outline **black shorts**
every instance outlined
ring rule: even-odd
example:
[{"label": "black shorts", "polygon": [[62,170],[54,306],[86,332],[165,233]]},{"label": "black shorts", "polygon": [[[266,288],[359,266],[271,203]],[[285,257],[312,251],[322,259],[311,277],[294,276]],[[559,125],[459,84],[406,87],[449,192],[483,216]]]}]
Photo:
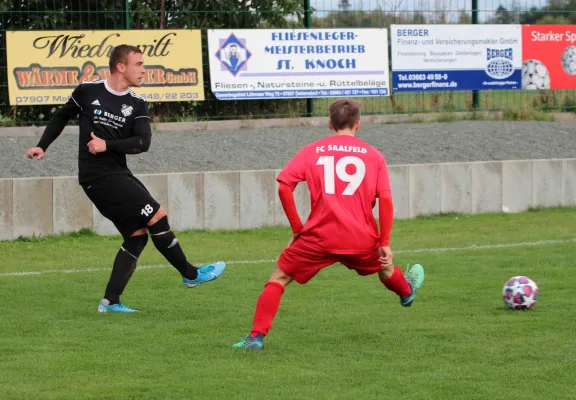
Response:
[{"label": "black shorts", "polygon": [[100,177],[85,183],[81,184],[86,194],[103,216],[110,220],[116,227],[123,237],[129,237],[136,231],[147,226],[148,223],[160,208],[160,204],[155,200],[146,188],[135,176],[126,174],[119,174]]}]

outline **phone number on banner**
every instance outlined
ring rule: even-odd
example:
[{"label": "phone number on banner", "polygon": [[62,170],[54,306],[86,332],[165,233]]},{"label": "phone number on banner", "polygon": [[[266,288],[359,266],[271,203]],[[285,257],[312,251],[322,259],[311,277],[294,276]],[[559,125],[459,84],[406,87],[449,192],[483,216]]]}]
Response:
[{"label": "phone number on banner", "polygon": [[[148,101],[187,101],[199,99],[199,93],[193,92],[182,92],[160,93],[157,92],[142,94]],[[70,97],[69,95],[32,95],[30,96],[15,96],[16,104],[43,104],[66,103]]]},{"label": "phone number on banner", "polygon": [[393,72],[393,90],[398,91],[421,91],[430,89],[433,90],[454,90],[458,89],[459,85],[458,81],[453,77],[446,73],[409,73]]},{"label": "phone number on banner", "polygon": [[232,92],[228,91],[222,92],[215,92],[218,99],[251,99],[274,98],[294,98],[317,97],[350,96],[388,96],[388,89],[378,88],[364,88],[362,89],[339,89],[317,90],[294,90],[272,91],[244,91]]},{"label": "phone number on banner", "polygon": [[426,74],[404,74],[398,73],[398,80],[403,81],[439,81],[448,79],[448,74],[430,74],[432,73]]}]

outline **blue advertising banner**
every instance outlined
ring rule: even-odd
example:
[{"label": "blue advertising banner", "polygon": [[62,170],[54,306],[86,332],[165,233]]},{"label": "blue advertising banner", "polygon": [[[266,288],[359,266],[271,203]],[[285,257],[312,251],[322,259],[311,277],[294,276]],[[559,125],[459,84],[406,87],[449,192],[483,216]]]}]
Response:
[{"label": "blue advertising banner", "polygon": [[391,30],[392,66],[392,92],[455,90],[483,90],[522,89],[522,32],[521,25],[392,25]]}]

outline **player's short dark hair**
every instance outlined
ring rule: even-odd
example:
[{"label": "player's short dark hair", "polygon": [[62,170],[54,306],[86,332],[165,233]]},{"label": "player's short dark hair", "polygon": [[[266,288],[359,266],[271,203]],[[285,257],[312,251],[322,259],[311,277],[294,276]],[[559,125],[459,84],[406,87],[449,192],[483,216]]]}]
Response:
[{"label": "player's short dark hair", "polygon": [[142,51],[138,47],[130,45],[124,44],[120,44],[122,45],[115,46],[110,56],[109,65],[111,72],[115,72],[117,70],[116,65],[119,63],[125,63],[127,56],[131,53],[137,53],[142,54]]},{"label": "player's short dark hair", "polygon": [[334,130],[338,131],[347,128],[352,129],[360,119],[360,105],[357,101],[349,99],[339,99],[330,104],[329,111],[330,121]]}]

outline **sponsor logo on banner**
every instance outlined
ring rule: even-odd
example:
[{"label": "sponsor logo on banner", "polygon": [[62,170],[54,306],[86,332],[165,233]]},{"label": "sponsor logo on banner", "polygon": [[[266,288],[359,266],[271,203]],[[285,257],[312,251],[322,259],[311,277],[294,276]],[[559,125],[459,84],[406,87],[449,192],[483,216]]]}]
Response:
[{"label": "sponsor logo on banner", "polygon": [[387,29],[299,29],[259,30],[240,29],[236,30],[209,30],[208,35],[211,90],[219,100],[288,98],[385,96],[389,96],[387,37]]},{"label": "sponsor logo on banner", "polygon": [[486,67],[486,73],[491,77],[495,79],[505,79],[509,77],[514,73],[513,56],[513,48],[501,49],[493,49],[487,48],[487,59],[488,63]]},{"label": "sponsor logo on banner", "polygon": [[109,75],[109,57],[115,45],[130,44],[142,49],[146,71],[142,87],[132,89],[150,102],[159,101],[204,100],[201,46],[201,35],[199,30],[124,30],[122,31],[16,31],[6,32],[7,40],[8,75],[10,105],[61,104],[66,102],[73,89],[82,82],[106,79]]},{"label": "sponsor logo on banner", "polygon": [[245,44],[246,39],[238,39],[233,33],[226,39],[220,41],[222,42],[220,47],[216,53],[216,57],[221,61],[222,71],[229,71],[235,78],[239,71],[246,71],[247,63],[251,56],[251,52],[247,48]]},{"label": "sponsor logo on banner", "polygon": [[480,90],[517,89],[521,88],[522,44],[521,25],[393,25],[391,29],[392,65],[393,91],[460,90]]},{"label": "sponsor logo on banner", "polygon": [[576,89],[576,25],[522,25],[523,47],[522,88],[530,90],[561,89]]}]

